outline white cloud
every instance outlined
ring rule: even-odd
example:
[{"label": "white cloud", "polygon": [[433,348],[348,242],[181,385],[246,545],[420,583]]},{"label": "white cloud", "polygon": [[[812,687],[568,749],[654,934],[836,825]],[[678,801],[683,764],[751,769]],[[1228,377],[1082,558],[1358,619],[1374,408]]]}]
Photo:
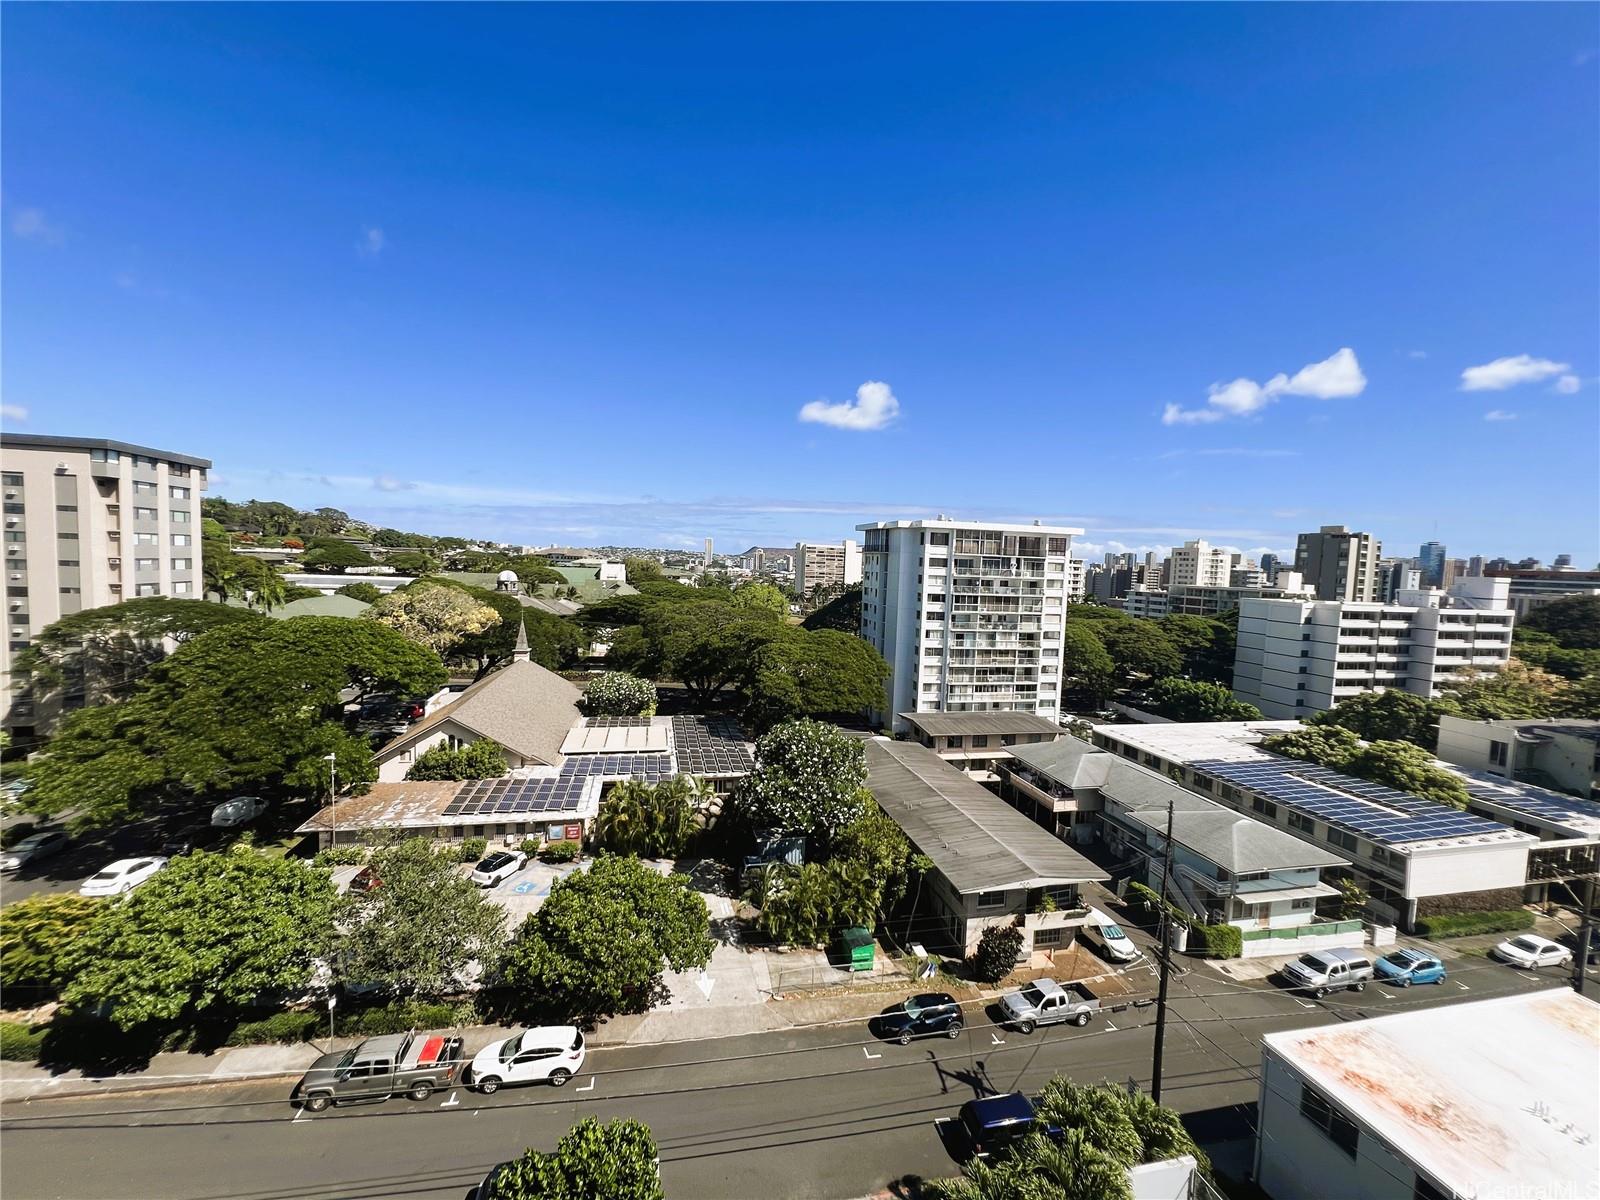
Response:
[{"label": "white cloud", "polygon": [[1485,412],[1484,420],[1492,422],[1497,422],[1512,421],[1517,419],[1517,413],[1496,409]]},{"label": "white cloud", "polygon": [[18,209],[14,212],[11,223],[12,233],[21,238],[50,245],[60,244],[65,239],[65,231],[63,227],[49,220],[41,209],[29,207]]},{"label": "white cloud", "polygon": [[1556,381],[1554,389],[1557,393],[1565,395],[1575,394],[1581,388],[1581,381],[1578,376],[1571,374],[1566,374],[1559,377]]},{"label": "white cloud", "polygon": [[390,492],[415,489],[416,484],[398,479],[388,474],[381,474],[373,479],[372,485],[376,490]]},{"label": "white cloud", "polygon": [[1367,382],[1354,351],[1346,346],[1323,361],[1307,365],[1291,376],[1279,372],[1264,385],[1247,378],[1239,378],[1227,383],[1215,383],[1208,388],[1207,407],[1191,409],[1168,403],[1164,409],[1161,423],[1167,425],[1209,424],[1232,417],[1253,415],[1283,395],[1305,396],[1320,399],[1346,398],[1358,395],[1365,389]]},{"label": "white cloud", "polygon": [[1461,391],[1503,390],[1525,383],[1535,382],[1567,372],[1571,365],[1522,354],[1516,356],[1499,358],[1489,363],[1464,369],[1461,374]]},{"label": "white cloud", "polygon": [[870,431],[883,429],[895,420],[899,413],[899,403],[887,382],[867,381],[857,388],[855,402],[832,403],[822,400],[813,401],[803,406],[798,415],[800,421],[825,424],[836,428],[857,431]]},{"label": "white cloud", "polygon": [[362,257],[375,258],[381,255],[387,246],[387,240],[384,232],[380,227],[364,226],[361,237],[357,244],[357,251]]},{"label": "white cloud", "polygon": [[0,404],[0,418],[12,422],[24,422],[28,420],[29,412],[26,407],[12,404]]}]

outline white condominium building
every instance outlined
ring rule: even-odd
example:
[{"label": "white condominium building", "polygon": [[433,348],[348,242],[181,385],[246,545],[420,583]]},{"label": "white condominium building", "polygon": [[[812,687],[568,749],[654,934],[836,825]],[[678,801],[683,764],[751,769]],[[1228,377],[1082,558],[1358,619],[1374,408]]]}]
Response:
[{"label": "white condominium building", "polygon": [[1030,711],[1055,721],[1059,717],[1066,587],[1072,537],[1084,531],[1069,527],[985,524],[941,518],[936,520],[892,521],[857,526],[864,534],[861,635],[881,652],[892,668],[883,710],[875,715],[901,732],[908,726],[900,713]]},{"label": "white condominium building", "polygon": [[851,538],[837,543],[797,543],[794,549],[794,586],[797,594],[804,596],[818,586],[829,588],[845,588],[860,582],[862,575],[860,544]]},{"label": "white condominium building", "polygon": [[1204,539],[1195,539],[1173,549],[1168,560],[1168,573],[1166,581],[1169,587],[1179,585],[1224,586],[1229,585],[1234,556],[1230,551],[1209,545]]},{"label": "white condominium building", "polygon": [[1499,670],[1509,660],[1513,621],[1504,578],[1459,579],[1448,593],[1431,590],[1402,590],[1393,603],[1251,599],[1241,600],[1233,690],[1239,699],[1254,704],[1269,718],[1301,717],[1332,708],[1339,700],[1368,690],[1398,688],[1433,699],[1452,678],[1469,672]]},{"label": "white condominium building", "polygon": [[6,726],[19,736],[31,730],[35,717],[29,695],[11,690],[10,661],[41,629],[70,614],[148,595],[203,599],[200,511],[210,460],[111,440],[8,433],[0,436],[0,481],[3,485],[6,598]]}]

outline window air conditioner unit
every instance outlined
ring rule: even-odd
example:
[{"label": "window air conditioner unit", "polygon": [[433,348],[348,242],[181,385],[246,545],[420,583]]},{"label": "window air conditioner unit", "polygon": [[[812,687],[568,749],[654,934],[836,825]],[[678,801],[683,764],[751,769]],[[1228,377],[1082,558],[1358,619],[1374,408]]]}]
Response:
[{"label": "window air conditioner unit", "polygon": [[21,581],[24,575],[20,572],[12,572],[10,575],[10,581]]}]

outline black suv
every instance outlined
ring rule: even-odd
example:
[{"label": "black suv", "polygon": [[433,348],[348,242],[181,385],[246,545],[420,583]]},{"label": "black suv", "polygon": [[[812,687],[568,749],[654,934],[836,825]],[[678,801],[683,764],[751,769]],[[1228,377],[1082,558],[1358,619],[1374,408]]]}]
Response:
[{"label": "black suv", "polygon": [[1009,1093],[978,1098],[966,1102],[959,1111],[959,1123],[968,1140],[972,1156],[983,1160],[1000,1154],[1031,1133],[1038,1132],[1050,1139],[1059,1140],[1063,1133],[1059,1127],[1040,1122],[1028,1097],[1021,1093]]},{"label": "black suv", "polygon": [[906,1044],[916,1037],[941,1035],[956,1039],[963,1027],[963,1016],[960,1006],[951,995],[940,993],[914,995],[902,1003],[886,1010],[871,1021],[876,1036]]}]

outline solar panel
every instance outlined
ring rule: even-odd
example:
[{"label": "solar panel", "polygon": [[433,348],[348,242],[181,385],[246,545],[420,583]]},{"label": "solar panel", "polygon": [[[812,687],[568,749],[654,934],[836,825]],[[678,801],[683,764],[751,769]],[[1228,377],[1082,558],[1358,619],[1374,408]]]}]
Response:
[{"label": "solar panel", "polygon": [[680,773],[698,776],[727,776],[749,774],[754,768],[754,761],[743,740],[743,733],[735,720],[725,716],[680,715],[672,718],[673,746]]},{"label": "solar panel", "polygon": [[586,725],[590,728],[650,728],[652,721],[650,717],[605,716],[586,718]]}]

